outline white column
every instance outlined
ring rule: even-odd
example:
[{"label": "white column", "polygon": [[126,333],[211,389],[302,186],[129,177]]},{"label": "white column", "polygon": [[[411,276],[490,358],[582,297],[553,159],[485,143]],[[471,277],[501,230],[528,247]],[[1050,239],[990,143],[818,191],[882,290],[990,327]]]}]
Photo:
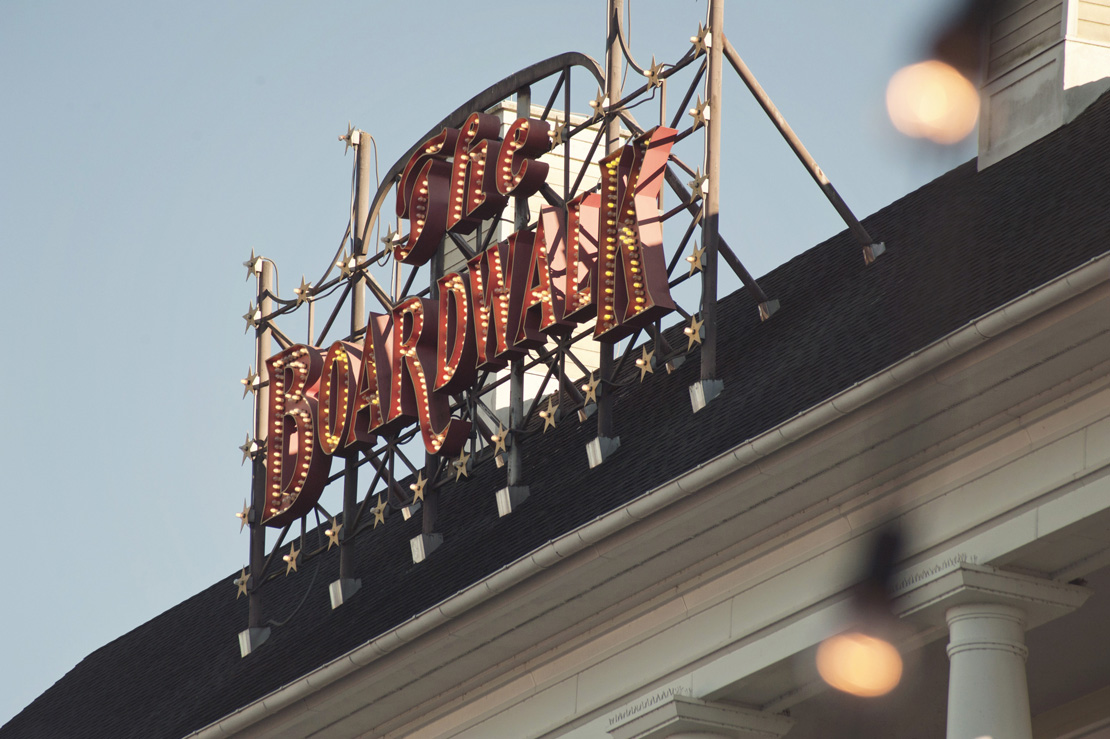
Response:
[{"label": "white column", "polygon": [[1027,650],[1024,644],[1025,613],[1017,607],[995,603],[977,603],[950,608],[945,612],[950,634],[948,650],[950,670],[947,725],[947,739],[1031,739],[1032,733],[1025,665]]},{"label": "white column", "polygon": [[947,739],[1032,739],[1025,665],[1024,632],[1079,608],[1092,592],[1086,588],[1002,570],[993,567],[962,562],[931,576],[914,582],[894,599],[894,611],[909,621],[925,627],[948,627],[950,671]]}]

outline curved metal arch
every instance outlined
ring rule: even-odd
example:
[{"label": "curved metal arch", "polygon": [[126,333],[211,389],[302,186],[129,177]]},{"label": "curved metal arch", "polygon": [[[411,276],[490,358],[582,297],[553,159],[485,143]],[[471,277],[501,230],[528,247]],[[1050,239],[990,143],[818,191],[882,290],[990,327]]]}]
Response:
[{"label": "curved metal arch", "polygon": [[[591,73],[600,85],[604,87],[604,76],[598,63],[588,55],[578,52],[566,52],[528,66],[506,77],[477,94],[458,107],[420,137],[387,172],[373,198],[366,222],[362,225],[360,237],[364,243],[371,226],[378,218],[380,209],[388,193],[409,159],[426,140],[444,128],[461,126],[472,112],[486,109],[507,98],[522,87],[539,81],[573,67],[580,67]],[[317,284],[322,284],[326,279],[339,255],[338,251],[324,276]]]}]

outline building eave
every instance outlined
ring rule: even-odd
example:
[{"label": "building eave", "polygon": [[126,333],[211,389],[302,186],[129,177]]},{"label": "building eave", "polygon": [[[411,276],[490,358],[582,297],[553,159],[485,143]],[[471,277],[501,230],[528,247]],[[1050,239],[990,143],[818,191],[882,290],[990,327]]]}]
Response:
[{"label": "building eave", "polygon": [[[595,587],[595,580],[573,576],[582,565],[610,555],[628,535],[639,537],[647,528],[658,526],[679,503],[741,476],[758,475],[761,460],[811,438],[820,430],[861,411],[878,400],[1049,311],[1110,283],[1110,253],[1105,253],[987,313],[877,373],[780,424],[542,546],[394,628],[190,735],[197,737],[222,737],[262,728],[257,725],[265,720],[270,734],[278,724],[320,728],[341,717],[331,711],[317,712],[316,706],[325,687],[355,695],[349,688],[360,685],[350,711],[375,703],[420,677],[418,653],[427,648],[427,657],[444,663],[468,654],[468,670],[474,674],[496,666],[502,653],[491,648],[483,659],[477,658],[474,651],[528,621],[551,616],[557,608]],[[554,580],[561,581],[561,601],[508,610],[521,621],[513,625],[502,616],[479,636],[473,633],[474,624],[463,618],[490,611],[520,595],[520,591]],[[443,650],[445,640],[464,631],[470,632],[456,655]],[[375,677],[376,690],[365,690],[366,678],[379,670],[392,673],[392,677]],[[628,568],[628,561],[613,560],[612,568]],[[581,590],[569,592],[567,586],[577,582]],[[656,556],[645,548],[643,557]]]}]

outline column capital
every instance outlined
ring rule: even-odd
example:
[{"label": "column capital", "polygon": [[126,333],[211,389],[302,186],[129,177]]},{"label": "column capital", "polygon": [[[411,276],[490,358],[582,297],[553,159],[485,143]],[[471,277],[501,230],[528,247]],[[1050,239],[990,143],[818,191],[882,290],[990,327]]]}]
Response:
[{"label": "column capital", "polygon": [[683,695],[676,694],[666,701],[646,712],[630,718],[611,729],[608,733],[615,739],[659,739],[695,734],[724,739],[777,739],[785,735],[793,725],[793,720],[785,716],[748,709],[733,705],[707,702]]},{"label": "column capital", "polygon": [[1092,591],[1083,587],[1001,570],[990,566],[962,562],[952,567],[920,580],[897,594],[893,602],[894,612],[905,620],[935,627],[947,627],[946,614],[952,608],[974,604],[995,604],[1017,608],[1024,615],[1025,629],[1032,628],[1074,611],[1084,603]]}]

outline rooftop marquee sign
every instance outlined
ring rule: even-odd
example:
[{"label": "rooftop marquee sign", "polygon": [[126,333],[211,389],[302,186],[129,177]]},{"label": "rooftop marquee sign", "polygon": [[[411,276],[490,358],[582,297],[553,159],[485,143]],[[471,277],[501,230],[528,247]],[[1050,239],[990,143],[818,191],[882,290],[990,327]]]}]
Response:
[{"label": "rooftop marquee sign", "polygon": [[[266,485],[268,506],[261,521],[279,527],[309,512],[324,488],[333,455],[349,456],[371,448],[377,434],[391,434],[418,422],[424,446],[431,454],[458,455],[471,432],[470,421],[451,417],[450,396],[475,385],[479,371],[500,369],[553,336],[565,336],[575,326],[596,318],[594,340],[612,344],[674,309],[668,286],[658,199],[676,130],[660,126],[648,131],[600,161],[600,193],[583,194],[560,207],[541,207],[535,227],[521,230],[467,260],[465,269],[438,278],[434,299],[408,297],[386,314],[370,313],[363,343],[336,341],[327,348],[295,344],[266,361],[272,386],[267,410]],[[395,258],[414,267],[430,261],[449,233],[466,234],[505,208],[510,197],[529,197],[543,187],[549,166],[538,158],[550,149],[549,124],[535,119],[516,119],[502,141],[498,117],[474,112],[461,129],[447,128],[424,143],[409,160],[397,188],[396,216],[409,221],[409,232],[395,248]]]}]

